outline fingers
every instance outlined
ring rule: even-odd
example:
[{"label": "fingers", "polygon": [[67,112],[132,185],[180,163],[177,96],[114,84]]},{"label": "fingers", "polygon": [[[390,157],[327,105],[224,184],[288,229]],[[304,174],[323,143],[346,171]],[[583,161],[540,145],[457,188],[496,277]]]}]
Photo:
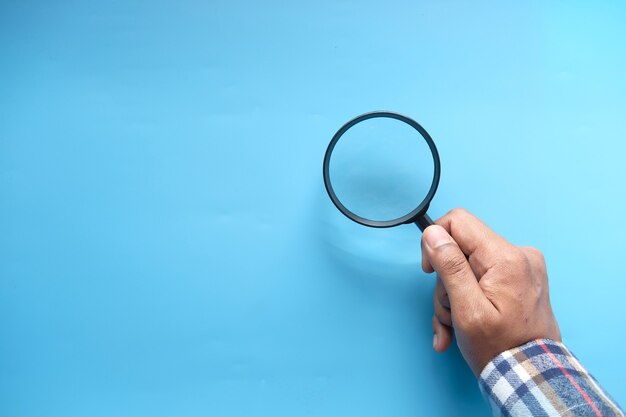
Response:
[{"label": "fingers", "polygon": [[450,303],[448,295],[446,290],[445,289],[441,280],[439,277],[437,277],[436,284],[434,292],[435,296],[435,300],[439,302],[444,308],[450,309]]},{"label": "fingers", "polygon": [[486,306],[487,300],[480,287],[477,279],[461,249],[444,228],[438,225],[433,225],[425,229],[422,239],[422,250],[430,264],[437,273],[448,295],[450,304],[455,311],[469,311],[482,306]]},{"label": "fingers", "polygon": [[492,230],[479,219],[475,216],[463,209],[454,209],[436,221],[437,224],[442,226],[451,236],[468,258],[475,273],[479,278],[498,261],[498,255],[504,250],[509,250],[514,247],[503,238]]},{"label": "fingers", "polygon": [[433,342],[433,349],[438,352],[442,352],[448,349],[452,341],[452,321],[450,309],[446,307],[442,304],[441,300],[448,302],[446,292],[440,279],[438,278],[433,296],[434,308],[435,311],[432,324],[434,333]]},{"label": "fingers", "polygon": [[438,277],[434,292],[433,297],[434,312],[439,322],[447,326],[452,326],[452,320],[449,299],[446,290],[441,281]]},{"label": "fingers", "polygon": [[442,306],[437,300],[435,300],[434,307],[435,316],[436,316],[439,322],[447,326],[451,327],[453,326],[452,319],[451,310]]},{"label": "fingers", "polygon": [[423,250],[422,253],[422,270],[426,273],[430,273],[434,272],[434,271],[427,258]]},{"label": "fingers", "polygon": [[432,321],[432,325],[434,334],[433,339],[433,349],[438,352],[443,352],[447,350],[451,344],[452,340],[452,330],[451,328],[440,323],[436,316],[433,316]]}]

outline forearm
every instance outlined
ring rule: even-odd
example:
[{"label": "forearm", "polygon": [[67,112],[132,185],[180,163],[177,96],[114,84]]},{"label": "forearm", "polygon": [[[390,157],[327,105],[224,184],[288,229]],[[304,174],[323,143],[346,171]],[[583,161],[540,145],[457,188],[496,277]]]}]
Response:
[{"label": "forearm", "polygon": [[519,347],[504,352],[493,359],[482,371],[479,378],[480,389],[488,400],[495,416],[590,416],[597,417],[624,416],[623,412],[563,344],[549,339],[537,339]]}]

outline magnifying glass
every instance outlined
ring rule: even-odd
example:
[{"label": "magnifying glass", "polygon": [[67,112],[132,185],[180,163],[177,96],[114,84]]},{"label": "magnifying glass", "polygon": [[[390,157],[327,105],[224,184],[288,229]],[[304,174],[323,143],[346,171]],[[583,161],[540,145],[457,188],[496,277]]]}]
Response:
[{"label": "magnifying glass", "polygon": [[409,117],[391,111],[375,111],[360,115],[347,122],[335,133],[326,150],[323,165],[324,184],[332,202],[346,217],[362,225],[377,228],[385,228],[414,223],[422,230],[434,223],[427,213],[431,201],[437,189],[440,177],[440,161],[438,152],[433,140],[421,125]]}]

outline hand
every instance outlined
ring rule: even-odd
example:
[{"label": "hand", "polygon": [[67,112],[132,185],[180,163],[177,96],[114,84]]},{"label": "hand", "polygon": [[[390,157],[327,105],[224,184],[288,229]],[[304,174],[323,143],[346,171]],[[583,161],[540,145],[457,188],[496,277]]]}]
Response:
[{"label": "hand", "polygon": [[434,292],[434,316],[432,321],[434,333],[433,348],[439,352],[445,351],[451,344],[453,330],[460,351],[474,373],[478,375],[490,360],[502,352],[537,338],[546,338],[561,341],[559,328],[550,305],[546,267],[542,254],[535,248],[514,246],[490,229],[476,217],[462,209],[454,209],[425,230],[422,239],[422,268],[426,273],[437,272],[437,280]]}]

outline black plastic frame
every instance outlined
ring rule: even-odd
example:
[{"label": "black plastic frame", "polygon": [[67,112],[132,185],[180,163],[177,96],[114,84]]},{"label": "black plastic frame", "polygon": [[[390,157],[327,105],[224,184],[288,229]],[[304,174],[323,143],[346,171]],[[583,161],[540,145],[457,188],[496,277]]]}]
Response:
[{"label": "black plastic frame", "polygon": [[[326,190],[333,204],[348,218],[360,224],[371,227],[378,228],[384,228],[397,226],[403,224],[415,223],[422,231],[427,227],[433,223],[427,213],[429,205],[436,192],[439,183],[441,167],[439,155],[434,142],[429,134],[419,123],[412,119],[401,114],[389,111],[374,111],[363,114],[352,119],[345,124],[335,133],[328,146],[325,155],[323,165],[323,177]],[[376,221],[361,217],[347,209],[340,201],[333,190],[329,172],[331,155],[337,142],[350,128],[359,123],[372,118],[390,118],[398,120],[409,125],[419,132],[429,146],[433,158],[434,168],[434,174],[430,189],[425,197],[418,207],[406,215],[392,220],[380,221]]]}]

